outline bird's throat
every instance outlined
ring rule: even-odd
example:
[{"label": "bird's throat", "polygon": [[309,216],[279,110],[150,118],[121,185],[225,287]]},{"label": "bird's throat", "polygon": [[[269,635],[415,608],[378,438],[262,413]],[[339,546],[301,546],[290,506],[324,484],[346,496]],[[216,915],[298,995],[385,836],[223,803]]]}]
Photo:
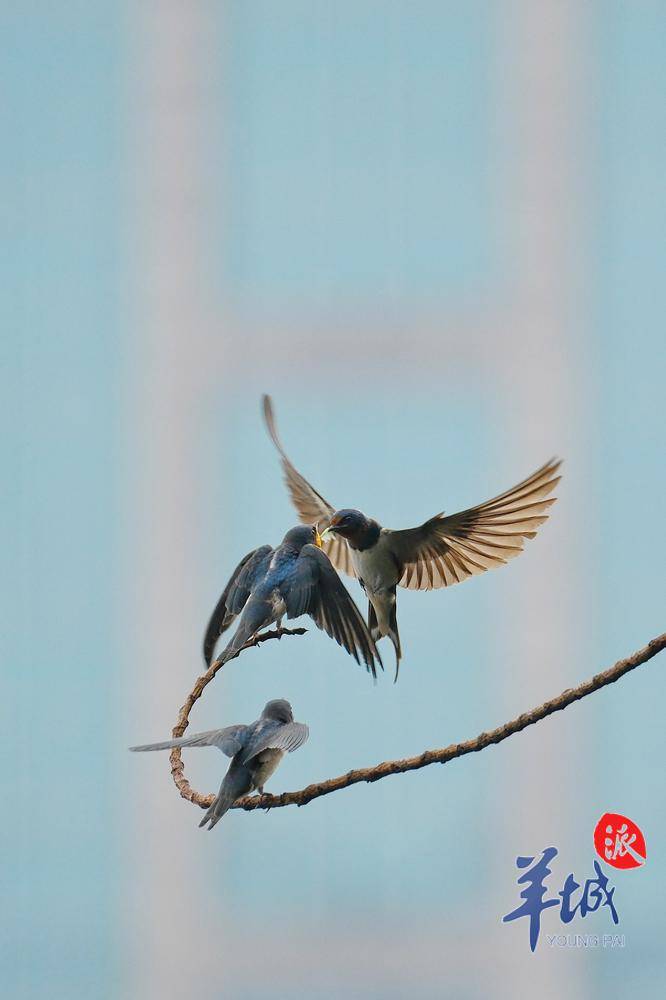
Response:
[{"label": "bird's throat", "polygon": [[368,522],[367,526],[361,528],[351,536],[346,537],[351,548],[357,551],[364,551],[373,547],[377,542],[379,538],[381,529],[379,524],[374,520]]}]

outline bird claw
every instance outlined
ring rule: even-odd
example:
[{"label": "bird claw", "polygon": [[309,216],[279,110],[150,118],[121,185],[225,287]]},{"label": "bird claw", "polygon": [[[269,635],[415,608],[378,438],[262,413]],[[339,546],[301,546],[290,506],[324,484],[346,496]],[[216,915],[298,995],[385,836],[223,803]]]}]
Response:
[{"label": "bird claw", "polygon": [[270,811],[272,805],[268,804],[264,805],[263,800],[268,797],[263,791],[258,791],[257,796],[257,808],[263,809],[266,812]]}]

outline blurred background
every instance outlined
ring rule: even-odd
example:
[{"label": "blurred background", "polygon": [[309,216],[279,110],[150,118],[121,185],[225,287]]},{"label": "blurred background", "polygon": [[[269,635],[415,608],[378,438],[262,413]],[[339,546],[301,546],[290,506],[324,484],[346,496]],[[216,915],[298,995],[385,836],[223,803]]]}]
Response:
[{"label": "blurred background", "polygon": [[[390,669],[376,684],[321,632],[268,645],[230,664],[191,713],[193,731],[254,719],[268,697],[286,696],[312,733],[305,750],[287,759],[268,787],[275,792],[475,735],[587,678],[664,630],[664,234],[666,223],[666,7],[658,2],[419,2],[17,3],[7,0],[0,13],[3,258],[3,692],[3,992],[10,998],[263,998],[269,996],[420,998],[663,996],[665,671],[661,660],[503,744],[478,755],[267,814],[231,812],[210,836],[196,828],[201,814],[173,789],[166,755],[130,756],[127,745],[166,737],[200,667],[200,640],[209,614],[237,559],[260,543],[276,543],[295,520],[259,413],[260,392],[271,391],[286,448],[296,465],[335,506],[356,505],[396,528],[482,501],[522,479],[554,453],[567,459],[552,516],[518,561],[447,591],[398,595],[405,660],[397,687]],[[608,933],[607,910],[565,927],[547,910],[538,951],[530,954],[526,921],[500,922],[519,902],[515,856],[558,847],[549,894],[557,893],[569,872],[592,875],[594,824],[608,809],[631,816],[647,835],[648,865],[612,875],[624,949],[552,948],[546,933]],[[185,771],[200,790],[216,790],[226,761],[212,752],[190,752]]]}]

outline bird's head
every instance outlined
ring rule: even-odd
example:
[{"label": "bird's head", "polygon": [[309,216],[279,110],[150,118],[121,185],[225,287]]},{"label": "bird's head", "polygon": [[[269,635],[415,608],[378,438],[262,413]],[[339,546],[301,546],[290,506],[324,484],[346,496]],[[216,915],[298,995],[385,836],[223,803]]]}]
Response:
[{"label": "bird's head", "polygon": [[268,702],[265,707],[262,713],[262,718],[274,720],[283,723],[288,723],[293,722],[293,713],[290,703],[284,699],[276,699]]},{"label": "bird's head", "polygon": [[307,544],[314,544],[321,548],[321,537],[316,525],[309,526],[305,525],[300,525],[289,530],[285,535],[283,539],[282,544],[299,551]]},{"label": "bird's head", "polygon": [[369,519],[360,511],[355,509],[342,509],[335,512],[331,519],[327,528],[322,534],[323,541],[331,534],[337,534],[351,542],[361,539],[366,535],[371,526]]}]

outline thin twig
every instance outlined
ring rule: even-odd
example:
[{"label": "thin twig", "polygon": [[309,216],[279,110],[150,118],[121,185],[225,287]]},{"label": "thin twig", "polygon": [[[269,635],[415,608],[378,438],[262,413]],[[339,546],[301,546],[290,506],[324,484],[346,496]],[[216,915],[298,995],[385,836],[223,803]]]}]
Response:
[{"label": "thin twig", "polygon": [[[390,775],[419,769],[435,763],[443,764],[467,754],[479,751],[504,740],[556,712],[618,680],[632,670],[651,659],[666,647],[666,632],[630,656],[572,689],[567,689],[554,698],[495,729],[464,742],[450,745],[442,749],[428,750],[415,757],[384,762],[374,766],[351,771],[341,776],[310,785],[301,790],[274,795],[252,796],[239,799],[232,808],[250,811],[260,808],[275,808],[290,805],[302,806],[317,798],[361,782],[374,782]],[[214,795],[202,795],[187,786],[189,794],[183,796],[206,809],[214,800]]]},{"label": "thin twig", "polygon": [[[292,629],[281,628],[261,633],[249,640],[235,653],[226,660],[216,659],[205,673],[198,677],[193,688],[179,712],[177,722],[172,731],[172,739],[181,737],[189,724],[189,715],[193,706],[201,696],[205,688],[213,679],[223,664],[230,662],[241,654],[244,650],[255,647],[270,639],[280,639],[286,635],[302,635],[307,632],[307,628],[300,627]],[[212,803],[214,796],[203,795],[192,788],[184,775],[184,768],[180,747],[172,750],[169,757],[172,777],[182,797],[199,805],[206,807]]]}]

